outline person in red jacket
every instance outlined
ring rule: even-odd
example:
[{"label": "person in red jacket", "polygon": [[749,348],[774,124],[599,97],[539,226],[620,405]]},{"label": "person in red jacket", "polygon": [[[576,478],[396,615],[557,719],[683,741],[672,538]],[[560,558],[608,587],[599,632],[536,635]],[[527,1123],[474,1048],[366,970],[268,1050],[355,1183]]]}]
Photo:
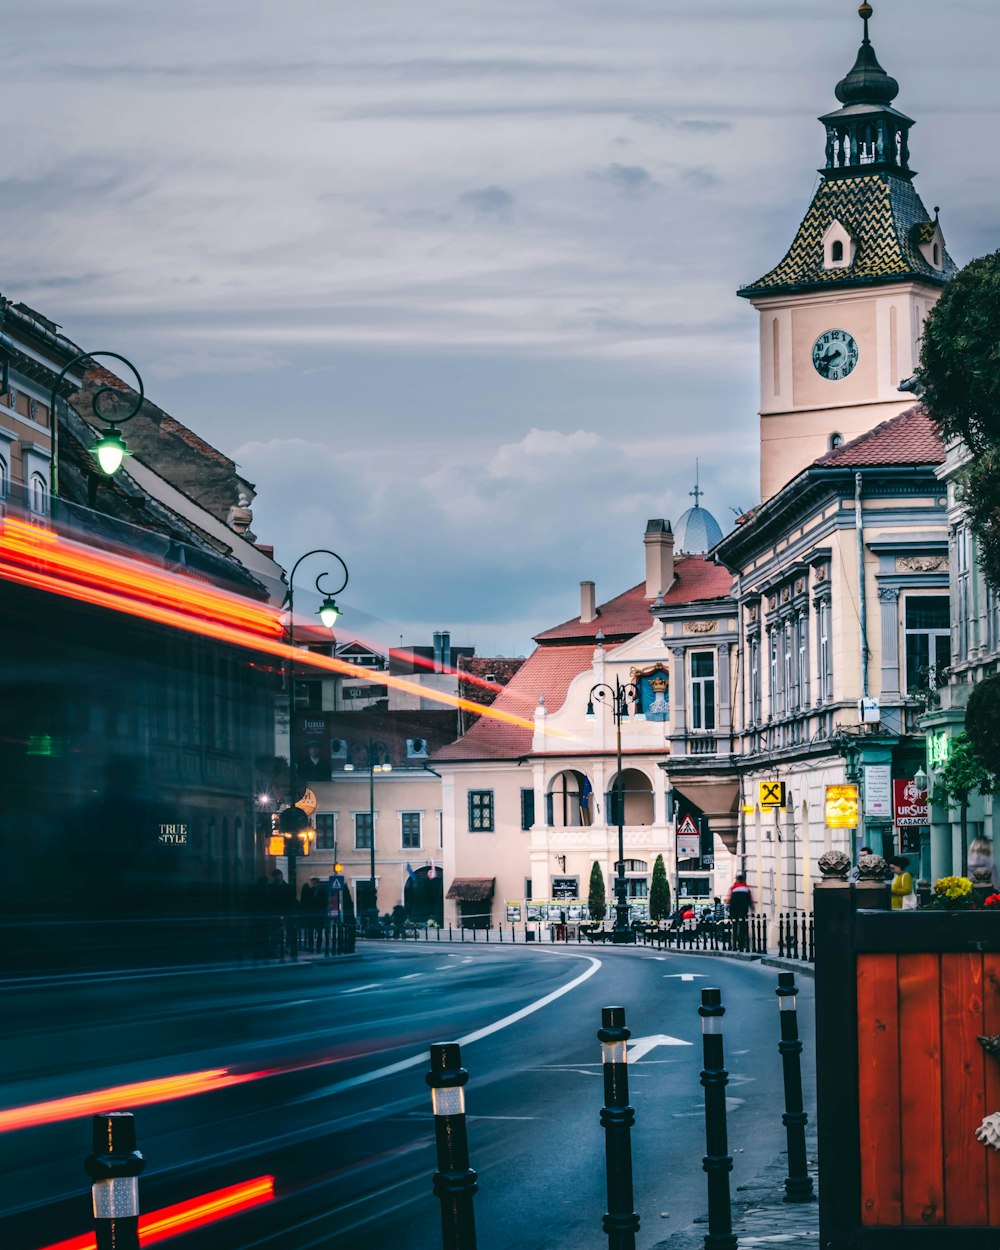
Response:
[{"label": "person in red jacket", "polygon": [[733,922],[733,945],[735,950],[746,951],[750,950],[748,917],[754,908],[753,898],[744,873],[738,873],[734,882],[727,896],[727,903],[730,917]]}]

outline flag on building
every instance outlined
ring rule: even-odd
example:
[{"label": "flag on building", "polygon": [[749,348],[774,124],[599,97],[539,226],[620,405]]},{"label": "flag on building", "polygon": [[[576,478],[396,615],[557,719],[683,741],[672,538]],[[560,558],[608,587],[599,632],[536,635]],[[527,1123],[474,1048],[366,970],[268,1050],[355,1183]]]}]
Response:
[{"label": "flag on building", "polygon": [[408,875],[411,880],[415,882],[417,878],[416,874],[409,863],[407,863],[406,868]]},{"label": "flag on building", "polygon": [[427,875],[428,879],[433,879],[437,876],[437,871],[433,860],[432,859]]},{"label": "flag on building", "polygon": [[588,777],[584,777],[580,798],[580,807],[583,812],[589,811],[590,801],[593,793],[593,789]]}]

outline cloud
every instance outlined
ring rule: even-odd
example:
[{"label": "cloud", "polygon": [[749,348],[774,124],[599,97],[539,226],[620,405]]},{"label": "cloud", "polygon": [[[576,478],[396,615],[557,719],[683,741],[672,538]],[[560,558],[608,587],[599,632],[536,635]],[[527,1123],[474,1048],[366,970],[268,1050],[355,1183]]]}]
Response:
[{"label": "cloud", "polygon": [[466,192],[458,196],[458,204],[469,210],[477,217],[504,221],[509,219],[514,206],[514,197],[507,191],[495,184]]},{"label": "cloud", "polygon": [[660,185],[644,167],[637,165],[625,165],[618,163],[611,163],[605,169],[594,172],[593,177],[601,181],[607,182],[624,195],[630,197],[642,197],[658,189]]}]

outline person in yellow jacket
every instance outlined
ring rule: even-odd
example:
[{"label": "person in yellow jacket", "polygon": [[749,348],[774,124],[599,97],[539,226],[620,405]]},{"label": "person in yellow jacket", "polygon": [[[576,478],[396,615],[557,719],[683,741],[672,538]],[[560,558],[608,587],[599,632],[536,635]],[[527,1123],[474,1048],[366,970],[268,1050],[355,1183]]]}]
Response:
[{"label": "person in yellow jacket", "polygon": [[913,907],[915,900],[913,893],[913,882],[911,874],[908,872],[909,858],[905,856],[897,856],[890,860],[890,867],[894,873],[891,885],[891,905],[894,910]]}]

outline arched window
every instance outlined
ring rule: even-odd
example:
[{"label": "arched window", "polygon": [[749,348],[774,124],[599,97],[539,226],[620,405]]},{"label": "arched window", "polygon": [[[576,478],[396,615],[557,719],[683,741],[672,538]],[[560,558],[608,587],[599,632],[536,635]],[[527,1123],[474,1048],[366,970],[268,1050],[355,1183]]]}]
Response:
[{"label": "arched window", "polygon": [[33,473],[30,480],[30,510],[37,515],[46,515],[48,510],[48,496],[46,482],[40,473]]},{"label": "arched window", "polygon": [[829,438],[829,450],[835,450],[843,445],[844,441],[843,435],[838,432],[833,432]]},{"label": "arched window", "polygon": [[831,260],[836,263],[844,260],[844,246],[842,240],[836,240],[832,242],[831,251]]}]

